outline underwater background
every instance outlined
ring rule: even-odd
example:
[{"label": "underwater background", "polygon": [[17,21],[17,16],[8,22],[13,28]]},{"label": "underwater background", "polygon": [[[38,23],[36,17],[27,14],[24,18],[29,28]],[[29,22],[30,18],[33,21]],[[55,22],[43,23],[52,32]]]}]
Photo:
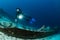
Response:
[{"label": "underwater background", "polygon": [[[0,0],[0,8],[1,8],[6,12],[9,14],[12,19],[13,20],[15,20],[11,17],[13,16],[14,18],[16,15],[16,8],[21,8],[22,12],[26,15],[36,18],[36,26],[30,27],[33,28],[38,29],[44,25],[47,27],[48,26],[52,28],[56,26],[59,27],[60,27],[60,0]],[[43,38],[40,40],[45,40],[43,39],[47,40],[60,40],[59,36],[60,38],[60,34],[56,34],[47,38]],[[35,40],[39,40],[41,39],[37,39]],[[21,39],[19,39],[19,40],[23,40]],[[6,38],[7,38],[7,37],[6,36]],[[11,39],[11,38],[10,37],[10,39]],[[51,39],[49,39],[49,38],[50,38]],[[27,40],[28,40],[28,39],[27,38]],[[17,40],[18,40],[18,39],[17,39]]]},{"label": "underwater background", "polygon": [[6,11],[10,16],[11,14],[14,18],[16,14],[16,8],[21,8],[21,9],[23,12],[25,14],[32,17],[36,18],[37,23],[35,24],[39,25],[34,28],[38,28],[43,25],[54,27],[56,26],[60,26],[60,0],[0,0],[0,8],[3,8],[5,12]]}]

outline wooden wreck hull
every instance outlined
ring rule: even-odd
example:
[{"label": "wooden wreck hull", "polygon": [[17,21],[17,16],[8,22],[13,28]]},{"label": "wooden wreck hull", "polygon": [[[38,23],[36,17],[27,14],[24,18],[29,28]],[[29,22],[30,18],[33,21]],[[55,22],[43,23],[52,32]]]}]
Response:
[{"label": "wooden wreck hull", "polygon": [[18,38],[29,39],[41,38],[49,36],[54,34],[58,31],[46,32],[37,32],[24,30],[15,28],[0,28],[0,31],[6,34],[6,35]]}]

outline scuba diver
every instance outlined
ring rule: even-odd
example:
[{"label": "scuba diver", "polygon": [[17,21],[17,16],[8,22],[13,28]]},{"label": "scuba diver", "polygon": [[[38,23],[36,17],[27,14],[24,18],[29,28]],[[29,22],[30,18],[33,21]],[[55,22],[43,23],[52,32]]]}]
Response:
[{"label": "scuba diver", "polygon": [[16,11],[17,12],[16,17],[17,18],[21,20],[21,19],[24,20],[22,19],[27,20],[25,21],[31,24],[33,24],[36,20],[36,19],[31,17],[31,16],[24,15],[21,9],[19,8],[17,8]]}]

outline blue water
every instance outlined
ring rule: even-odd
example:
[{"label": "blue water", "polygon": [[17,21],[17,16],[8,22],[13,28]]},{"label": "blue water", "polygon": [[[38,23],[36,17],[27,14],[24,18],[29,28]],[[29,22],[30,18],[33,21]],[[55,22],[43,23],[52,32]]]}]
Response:
[{"label": "blue water", "polygon": [[60,26],[60,0],[0,0],[0,8],[3,8],[6,12],[14,17],[15,17],[16,13],[16,8],[21,8],[24,14],[25,14],[32,17],[36,18],[37,22],[35,23],[39,26],[35,27],[38,28],[43,25],[54,27],[55,26]]}]

